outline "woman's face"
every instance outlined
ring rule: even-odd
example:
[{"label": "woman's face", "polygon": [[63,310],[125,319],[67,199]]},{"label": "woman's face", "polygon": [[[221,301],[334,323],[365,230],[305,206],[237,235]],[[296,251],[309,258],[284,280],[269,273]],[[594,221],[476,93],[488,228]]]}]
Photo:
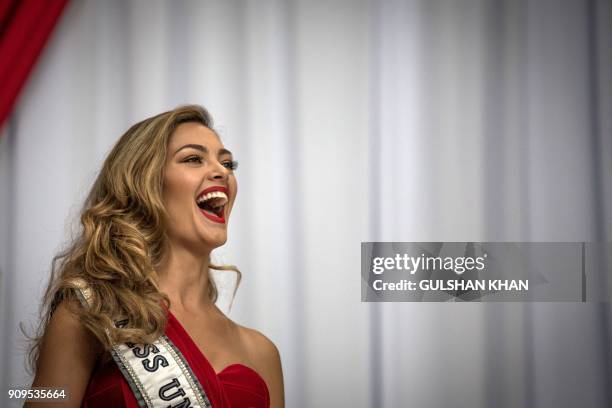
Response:
[{"label": "woman's face", "polygon": [[227,239],[227,223],[237,192],[237,184],[233,171],[235,164],[231,152],[225,149],[219,138],[213,131],[199,123],[189,122],[179,125],[171,137],[168,145],[164,176],[163,199],[169,217],[167,234],[172,244],[182,246],[194,251],[209,251],[224,244]]}]

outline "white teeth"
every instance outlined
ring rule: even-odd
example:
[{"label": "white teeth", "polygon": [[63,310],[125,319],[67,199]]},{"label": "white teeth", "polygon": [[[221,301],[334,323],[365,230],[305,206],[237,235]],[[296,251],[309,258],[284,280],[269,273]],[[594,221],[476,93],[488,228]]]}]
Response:
[{"label": "white teeth", "polygon": [[208,200],[214,198],[221,198],[226,199],[224,203],[227,202],[228,198],[226,194],[220,191],[214,191],[199,197],[197,200],[197,204]]}]

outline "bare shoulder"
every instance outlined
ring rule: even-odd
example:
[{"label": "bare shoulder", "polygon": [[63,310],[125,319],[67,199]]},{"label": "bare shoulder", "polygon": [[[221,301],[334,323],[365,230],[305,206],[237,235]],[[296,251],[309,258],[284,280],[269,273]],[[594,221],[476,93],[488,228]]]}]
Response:
[{"label": "bare shoulder", "polygon": [[267,360],[273,360],[277,359],[280,360],[280,355],[276,346],[270,339],[259,331],[254,329],[239,325],[237,325],[242,336],[247,342],[251,351],[255,354],[260,355]]},{"label": "bare shoulder", "polygon": [[[66,389],[70,397],[64,406],[80,406],[83,395],[98,355],[103,349],[88,329],[84,327],[70,307],[63,301],[56,308],[45,330],[41,343],[37,369],[33,384],[34,387],[56,387]],[[24,406],[37,406],[27,404]]]},{"label": "bare shoulder", "polygon": [[256,365],[255,369],[262,377],[266,383],[269,390],[271,407],[284,407],[284,391],[282,367],[280,354],[275,344],[266,336],[257,330],[238,325],[240,331],[249,351],[250,356]]},{"label": "bare shoulder", "polygon": [[56,353],[63,353],[79,359],[93,360],[103,349],[95,337],[80,321],[78,317],[73,310],[80,306],[70,305],[65,301],[62,301],[55,310],[46,328],[43,338],[40,351],[40,363],[44,363],[46,358],[51,356]]}]

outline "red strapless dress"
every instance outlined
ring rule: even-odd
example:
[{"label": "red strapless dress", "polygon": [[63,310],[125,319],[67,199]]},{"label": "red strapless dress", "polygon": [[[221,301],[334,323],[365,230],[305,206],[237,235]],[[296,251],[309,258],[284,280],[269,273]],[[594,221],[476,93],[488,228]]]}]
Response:
[{"label": "red strapless dress", "polygon": [[[268,408],[270,403],[267,385],[258,373],[252,369],[242,364],[233,364],[216,373],[210,363],[187,333],[175,316],[168,312],[168,322],[165,334],[183,354],[193,372],[202,386],[213,408],[223,408],[227,407],[238,408]],[[106,363],[98,365],[93,373],[83,398],[82,407],[91,408],[103,408],[114,407],[139,408],[138,403],[128,383],[119,370],[114,360],[110,359]]]}]

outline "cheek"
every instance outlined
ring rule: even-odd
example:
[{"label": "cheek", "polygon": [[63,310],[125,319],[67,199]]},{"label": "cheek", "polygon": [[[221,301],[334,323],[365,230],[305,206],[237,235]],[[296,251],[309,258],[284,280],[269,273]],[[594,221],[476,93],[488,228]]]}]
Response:
[{"label": "cheek", "polygon": [[193,183],[186,177],[178,177],[174,174],[168,174],[165,179],[164,183],[163,196],[164,203],[169,213],[170,217],[174,219],[179,218],[183,215],[180,214],[186,215],[185,210],[192,206],[192,200],[191,187]]},{"label": "cheek", "polygon": [[238,190],[237,185],[236,179],[232,177],[232,178],[228,180],[228,186],[231,193],[231,200],[230,205],[231,203],[232,207],[236,199]]},{"label": "cheek", "polygon": [[231,176],[230,180],[229,178],[229,183],[230,187],[233,192],[233,198],[235,199],[237,195],[238,189],[238,185],[235,176]]}]

